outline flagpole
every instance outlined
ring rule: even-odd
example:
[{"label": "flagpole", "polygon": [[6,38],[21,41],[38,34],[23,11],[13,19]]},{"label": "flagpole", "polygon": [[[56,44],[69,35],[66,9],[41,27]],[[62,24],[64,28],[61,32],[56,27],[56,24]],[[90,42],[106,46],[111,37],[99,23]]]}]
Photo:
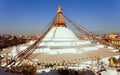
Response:
[{"label": "flagpole", "polygon": [[98,66],[98,75],[100,75],[100,65],[99,67],[100,62],[100,58],[101,57],[97,56],[97,60]]},{"label": "flagpole", "polygon": [[1,66],[1,62],[2,58],[1,53],[2,49],[0,47],[0,68]]}]

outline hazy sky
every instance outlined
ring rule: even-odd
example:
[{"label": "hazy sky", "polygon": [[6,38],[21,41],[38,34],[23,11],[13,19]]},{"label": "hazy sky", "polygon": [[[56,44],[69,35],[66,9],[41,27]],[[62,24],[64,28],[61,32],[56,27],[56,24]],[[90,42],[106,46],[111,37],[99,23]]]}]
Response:
[{"label": "hazy sky", "polygon": [[47,26],[51,20],[55,17],[57,8],[58,8],[58,5],[61,5],[63,9],[63,13],[67,16],[69,17],[76,22],[80,24],[84,27],[90,31],[94,32],[98,31],[96,32],[120,32],[120,0],[0,0],[0,32],[3,33],[3,32],[5,33],[9,32],[10,33],[14,32],[18,33],[37,33],[41,32],[42,29],[45,28],[46,24]]}]

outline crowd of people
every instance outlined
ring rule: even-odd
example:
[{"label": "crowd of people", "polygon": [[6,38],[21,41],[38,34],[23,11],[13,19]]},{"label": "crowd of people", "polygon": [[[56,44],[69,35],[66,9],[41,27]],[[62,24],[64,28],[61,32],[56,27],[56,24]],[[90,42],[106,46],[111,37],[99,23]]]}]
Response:
[{"label": "crowd of people", "polygon": [[117,64],[119,64],[119,60],[120,58],[118,58],[118,60],[114,57],[110,57],[112,58],[108,58],[109,63],[107,64],[102,62],[102,60],[99,64],[99,67],[97,62],[93,63],[95,64],[89,64],[83,63],[79,64],[75,65],[77,64],[72,64],[63,62],[59,63],[38,63],[38,67],[39,69],[37,70],[42,69],[50,69],[48,68],[56,69],[59,74],[62,75],[114,75],[112,74],[116,75],[120,75],[119,73],[120,71],[120,66]]},{"label": "crowd of people", "polygon": [[79,70],[75,69],[61,68],[57,70],[60,75],[97,75],[97,73],[92,70],[88,69],[83,69]]},{"label": "crowd of people", "polygon": [[[115,64],[113,64],[115,62],[115,58],[113,57],[112,57],[108,59],[109,63],[109,64],[106,65],[106,63],[103,63],[102,60],[100,64],[99,62],[99,67],[97,62],[96,62],[93,64],[81,63],[75,64],[77,63],[68,63],[64,61],[62,62],[47,62],[41,61],[27,60],[27,59],[22,62],[21,64],[25,66],[31,65],[33,65],[29,67],[32,67],[34,64],[37,68],[38,71],[39,69],[41,74],[41,72],[45,73],[44,72],[48,73],[46,72],[50,71],[55,70],[61,75],[99,75],[97,74],[102,75],[113,75],[113,74],[115,75],[120,75],[120,74],[118,74],[119,70],[119,66],[115,66]],[[23,68],[20,66],[14,66],[13,68],[9,67],[10,71],[8,72],[11,72],[11,70],[15,71],[16,74],[16,72],[20,72],[22,73],[24,68]],[[28,68],[32,70],[30,70],[31,73],[34,69],[35,68],[31,69],[33,68]],[[114,61],[112,61],[113,63],[111,63],[111,61],[112,59]],[[16,71],[15,69],[16,67]],[[117,74],[114,74],[115,73]]]}]

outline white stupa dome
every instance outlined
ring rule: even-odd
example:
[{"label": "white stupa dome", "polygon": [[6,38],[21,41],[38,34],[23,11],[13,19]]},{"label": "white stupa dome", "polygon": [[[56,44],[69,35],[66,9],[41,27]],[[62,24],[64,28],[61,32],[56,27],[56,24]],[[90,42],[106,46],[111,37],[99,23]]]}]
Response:
[{"label": "white stupa dome", "polygon": [[43,40],[78,40],[78,39],[74,33],[69,29],[66,27],[53,27],[49,33],[47,34]]}]

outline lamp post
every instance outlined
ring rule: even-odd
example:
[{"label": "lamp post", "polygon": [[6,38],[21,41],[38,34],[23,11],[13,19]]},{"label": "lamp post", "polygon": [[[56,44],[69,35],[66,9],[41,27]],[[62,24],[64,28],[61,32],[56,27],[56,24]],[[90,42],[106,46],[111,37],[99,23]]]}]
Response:
[{"label": "lamp post", "polygon": [[1,68],[2,59],[1,52],[4,46],[4,40],[1,40],[0,38],[0,66]]},{"label": "lamp post", "polygon": [[97,59],[98,69],[98,75],[100,75],[100,70],[99,67],[100,69],[99,63],[100,65],[100,59],[102,59],[98,56],[97,55]]},{"label": "lamp post", "polygon": [[8,52],[6,55],[6,63],[8,66]]},{"label": "lamp post", "polygon": [[0,46],[0,68],[1,66],[2,60],[3,58],[1,54],[2,48]]},{"label": "lamp post", "polygon": [[99,67],[100,69],[99,63],[100,65],[100,61],[101,57],[100,59],[99,55],[97,55],[92,58],[92,64],[94,64],[93,61],[97,60],[95,61],[98,61],[96,63],[98,64],[97,68],[98,72],[97,75],[100,75],[100,71]]},{"label": "lamp post", "polygon": [[1,62],[2,58],[1,53],[2,49],[0,47],[0,68],[1,66]]}]

